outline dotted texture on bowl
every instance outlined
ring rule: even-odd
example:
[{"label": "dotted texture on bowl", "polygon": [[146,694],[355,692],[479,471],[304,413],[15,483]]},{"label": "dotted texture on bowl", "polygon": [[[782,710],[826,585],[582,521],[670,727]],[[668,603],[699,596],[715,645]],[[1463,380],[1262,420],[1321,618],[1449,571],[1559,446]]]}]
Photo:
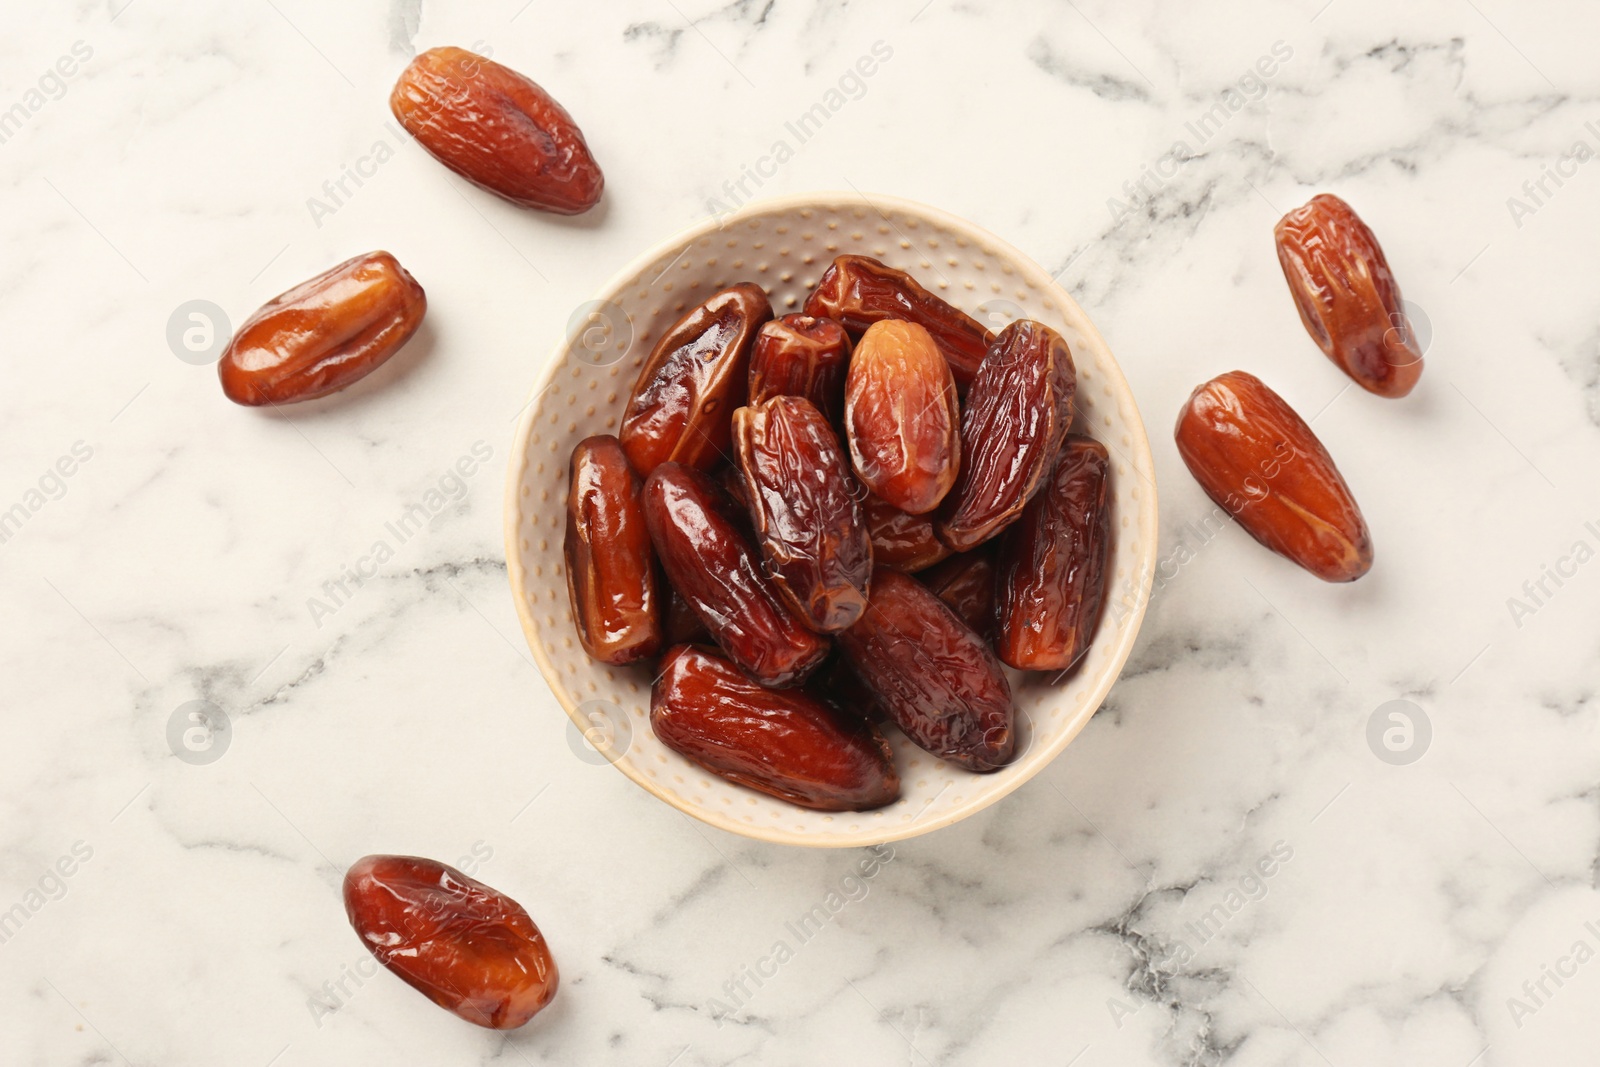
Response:
[{"label": "dotted texture on bowl", "polygon": [[[511,580],[528,640],[553,691],[581,730],[593,728],[592,707],[608,705],[629,720],[617,767],[646,789],[691,815],[728,830],[765,840],[816,846],[863,845],[921,834],[983,808],[1027,780],[1065,747],[1098,707],[1128,655],[1146,603],[1156,555],[1156,499],[1148,440],[1126,382],[1091,321],[1042,268],[984,231],[942,213],[897,199],[828,195],[763,202],[690,231],[634,265],[586,305],[604,310],[583,317],[560,343],[521,424],[508,475],[507,549]],[[868,254],[914,275],[923,285],[996,330],[1017,318],[1034,318],[1060,331],[1072,349],[1078,376],[1076,429],[1105,443],[1112,455],[1112,544],[1105,615],[1084,664],[1067,680],[1009,672],[1018,706],[1022,753],[1012,765],[993,775],[974,775],[943,763],[889,729],[904,787],[902,799],[880,812],[829,814],[806,811],[712,777],[661,745],[648,727],[651,668],[613,668],[588,659],[576,638],[566,592],[562,551],[568,459],[575,444],[588,435],[617,432],[622,409],[653,343],[689,308],[727,285],[750,280],[765,288],[777,315],[795,311],[836,255]]]}]

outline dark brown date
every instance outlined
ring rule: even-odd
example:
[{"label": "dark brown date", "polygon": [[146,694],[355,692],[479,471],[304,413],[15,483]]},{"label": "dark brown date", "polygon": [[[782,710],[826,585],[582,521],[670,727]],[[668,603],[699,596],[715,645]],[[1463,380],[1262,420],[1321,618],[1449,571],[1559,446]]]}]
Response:
[{"label": "dark brown date", "polygon": [[919,575],[919,580],[938,596],[974,631],[986,637],[994,630],[995,586],[995,560],[989,544],[974,550],[951,557]]},{"label": "dark brown date", "polygon": [[855,336],[860,337],[872,324],[890,318],[916,323],[928,331],[949,365],[956,382],[964,388],[975,376],[992,336],[985,327],[938,296],[925,289],[911,275],[888,266],[869,256],[843,255],[836,258],[808,298],[803,310],[809,315],[835,318]]},{"label": "dark brown date", "polygon": [[800,690],[776,691],[754,683],[720,655],[686,644],[669,649],[652,692],[651,723],[654,733],[664,744],[697,765],[732,782],[809,809],[824,811],[862,811],[881,807],[900,798],[900,783],[888,744],[876,728],[862,720],[845,716]]},{"label": "dark brown date", "polygon": [[764,686],[785,687],[797,684],[825,658],[830,647],[827,639],[811,631],[786,604],[764,572],[726,493],[705,472],[675,462],[662,463],[646,481],[644,495],[646,515],[656,553],[672,585],[683,595],[720,646],[737,665]]},{"label": "dark brown date", "polygon": [[1052,329],[1029,319],[1012,323],[997,336],[968,391],[961,412],[962,463],[959,477],[937,525],[938,536],[957,551],[966,551],[994,536],[1017,518],[1049,472],[1073,419],[1076,376],[1071,353],[1065,340]]},{"label": "dark brown date", "polygon": [[825,416],[805,397],[779,395],[760,405],[740,408],[733,415],[733,441],[754,531],[763,551],[770,577],[785,600],[812,628],[827,634],[852,626],[865,608],[873,564],[871,539],[856,494],[861,490],[850,474],[849,465]]},{"label": "dark brown date", "polygon": [[401,75],[391,94],[390,108],[405,128],[429,154],[466,179],[518,205],[568,215],[584,212],[600,201],[605,179],[574,120],[549,94],[522,74],[459,47],[434,48],[418,55]]},{"label": "dark brown date", "polygon": [[1045,488],[1030,501],[1021,518],[1000,537],[1000,556],[994,584],[997,607],[996,653],[1003,662],[1017,669],[1066,671],[1074,667],[1089,650],[1103,607],[1110,536],[1109,459],[1104,446],[1090,438],[1074,434],[1068,438]]},{"label": "dark brown date", "polygon": [[845,377],[851,354],[851,339],[841,324],[834,320],[799,314],[790,314],[766,323],[759,331],[750,360],[748,405],[754,407],[777,395],[806,396],[831,423],[838,424],[842,418]]},{"label": "dark brown date", "polygon": [[961,464],[960,416],[956,390],[949,369],[926,330],[913,323],[890,319],[871,325],[855,350],[846,380],[845,423],[853,469],[866,488],[911,515],[929,513],[944,499],[956,481]]},{"label": "dark brown date", "polygon": [[926,515],[909,515],[878,497],[869,493],[861,502],[872,542],[875,564],[894,568],[907,573],[917,572],[933,565],[950,556],[952,550],[936,536],[933,519]]},{"label": "dark brown date", "polygon": [[378,251],[350,259],[274,298],[254,313],[235,333],[217,366],[224,394],[235,403],[248,406],[291,403],[325,396],[344,388],[368,374],[394,355],[419,328],[426,312],[426,297],[420,285],[388,252]]},{"label": "dark brown date", "polygon": [[1279,261],[1303,323],[1324,354],[1365,390],[1384,397],[1400,398],[1412,391],[1423,371],[1422,356],[1405,314],[1401,293],[1374,233],[1346,202],[1330,194],[1323,194],[1284,216],[1274,228]]},{"label": "dark brown date", "polygon": [[626,407],[619,437],[635,469],[645,478],[662,462],[673,461],[708,470],[728,454],[730,414],[746,400],[749,354],[758,329],[772,316],[769,301],[759,286],[745,282],[719,292],[688,312],[658,340],[642,370]]},{"label": "dark brown date", "polygon": [[1001,665],[984,641],[936,595],[909,576],[881,567],[874,574],[869,606],[859,622],[836,638],[855,673],[880,702],[894,723],[914,742],[937,757],[978,773],[994,772],[1013,758],[1017,741],[1011,691]]},{"label": "dark brown date", "polygon": [[558,970],[546,941],[526,911],[513,899],[445,864],[413,856],[371,855],[356,862],[343,877],[343,898],[348,918],[363,944],[381,964],[438,1005],[479,1026],[496,1029],[519,1028],[552,1001],[558,987]]},{"label": "dark brown date", "polygon": [[662,614],[653,553],[641,498],[642,484],[615,437],[603,435],[586,438],[575,447],[571,459],[565,542],[566,579],[580,642],[591,657],[610,664],[625,664],[656,654],[663,647]]}]

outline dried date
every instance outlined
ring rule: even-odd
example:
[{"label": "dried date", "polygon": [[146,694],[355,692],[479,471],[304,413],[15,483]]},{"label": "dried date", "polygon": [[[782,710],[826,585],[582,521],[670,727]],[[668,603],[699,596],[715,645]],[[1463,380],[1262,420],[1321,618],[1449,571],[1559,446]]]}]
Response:
[{"label": "dried date", "polygon": [[872,542],[875,564],[892,567],[907,573],[917,572],[934,565],[950,556],[953,551],[936,536],[932,517],[925,515],[910,515],[869,492],[862,501],[863,511]]},{"label": "dried date", "polygon": [[1105,447],[1087,436],[1069,435],[1044,489],[1031,499],[1020,520],[1002,534],[994,587],[997,600],[997,654],[1004,663],[1017,669],[1066,671],[1074,667],[1088,651],[1103,609],[1110,536],[1109,458]]},{"label": "dried date", "polygon": [[253,314],[234,335],[219,362],[218,372],[224,394],[235,403],[248,406],[276,405],[322,397],[342,389],[375,370],[399,350],[419,328],[426,312],[426,298],[422,288],[390,253],[379,251],[350,259],[276,297]]},{"label": "dried date", "polygon": [[1401,398],[1413,390],[1423,371],[1422,355],[1405,313],[1401,292],[1374,233],[1346,202],[1330,194],[1323,194],[1284,216],[1275,227],[1278,258],[1303,323],[1324,354],[1365,390],[1384,397]]},{"label": "dried date", "polygon": [[911,322],[887,320],[873,324],[864,334],[851,361],[846,383],[845,423],[852,464],[858,478],[870,491],[906,513],[924,514],[936,508],[956,482],[962,461],[957,394],[950,370],[925,329]]},{"label": "dried date", "polygon": [[1001,665],[983,640],[938,597],[912,577],[881,567],[874,574],[869,606],[859,622],[836,638],[855,673],[878,700],[894,723],[914,742],[937,757],[978,773],[994,772],[1012,760],[1017,740],[1011,691]]},{"label": "dried date", "polygon": [[390,108],[402,125],[430,155],[471,182],[518,205],[569,215],[587,211],[599,201],[604,188],[604,177],[576,123],[564,108],[539,86],[516,71],[461,48],[442,47],[420,53],[400,76],[390,96]]},{"label": "dried date", "polygon": [[642,484],[615,437],[604,435],[587,438],[575,447],[571,459],[564,551],[567,586],[579,637],[587,654],[608,664],[624,664],[657,654],[663,646],[662,616],[653,551],[641,498]]},{"label": "dried date", "polygon": [[513,899],[443,863],[412,856],[370,855],[356,862],[343,877],[343,898],[348,918],[363,944],[381,964],[438,1005],[479,1026],[496,1029],[519,1028],[552,1001],[558,986],[558,970],[546,941],[525,910]]},{"label": "dried date", "polygon": [[851,340],[844,327],[835,320],[799,314],[790,314],[767,322],[759,331],[750,359],[748,404],[754,407],[777,395],[803,396],[810,400],[830,422],[837,424],[842,417],[844,384],[851,353]]},{"label": "dried date", "polygon": [[989,544],[975,550],[953,556],[920,574],[918,579],[938,596],[970,627],[979,634],[987,637],[994,628],[994,614],[996,591],[996,573],[994,555]]},{"label": "dried date", "polygon": [[1175,433],[1179,454],[1208,496],[1231,515],[1256,540],[1323,579],[1332,582],[1354,581],[1370,571],[1374,549],[1364,517],[1328,452],[1309,427],[1280,396],[1252,375],[1234,370],[1197,387],[1180,413]]},{"label": "dried date", "polygon": [[669,649],[653,689],[650,716],[653,731],[664,744],[697,765],[735,783],[809,809],[823,811],[863,811],[881,807],[899,798],[900,782],[888,744],[873,725],[845,716],[800,690],[776,691],[752,682],[730,662],[704,649],[686,645]]},{"label": "dried date", "polygon": [[833,633],[851,626],[865,608],[872,567],[872,544],[847,461],[826,418],[807,398],[780,394],[760,405],[740,408],[733,415],[733,441],[754,531],[762,548],[770,576],[783,598],[813,629]]},{"label": "dried date", "polygon": [[772,688],[796,685],[820,663],[830,649],[827,639],[811,631],[788,606],[766,576],[726,493],[705,472],[670,461],[659,466],[645,482],[645,509],[654,547],[670,582],[688,602],[725,653],[755,680]]},{"label": "dried date", "polygon": [[928,331],[948,363],[956,382],[963,387],[972,380],[993,336],[985,327],[921,285],[911,275],[888,266],[871,257],[856,255],[837,256],[808,298],[804,308],[806,315],[831,317],[842,323],[857,338],[875,323],[892,318],[918,324]]},{"label": "dried date", "polygon": [[744,283],[722,290],[688,312],[658,340],[641,372],[625,410],[619,438],[637,472],[646,477],[661,463],[671,461],[708,469],[727,455],[731,413],[747,400],[749,354],[758,329],[772,316],[769,300],[758,285]]},{"label": "dried date", "polygon": [[1067,342],[1053,329],[1031,320],[1020,320],[1006,327],[995,339],[968,390],[961,412],[962,463],[959,477],[937,525],[938,536],[957,551],[969,551],[1014,522],[1049,472],[1072,422],[1076,382],[1075,368]]}]

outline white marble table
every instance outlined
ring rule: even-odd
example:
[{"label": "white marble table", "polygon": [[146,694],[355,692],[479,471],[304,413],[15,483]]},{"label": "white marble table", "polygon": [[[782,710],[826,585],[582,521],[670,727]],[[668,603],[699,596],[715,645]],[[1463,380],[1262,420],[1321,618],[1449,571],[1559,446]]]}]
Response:
[{"label": "white marble table", "polygon": [[[1600,749],[1600,562],[1600,254],[1600,94],[1594,6],[1502,0],[1050,3],[627,0],[593,5],[418,0],[88,0],[13,8],[0,41],[0,186],[4,187],[0,485],[5,743],[0,749],[0,1057],[8,1064],[824,1064],[1493,1066],[1591,1064],[1600,1041]],[[1007,800],[953,829],[885,849],[867,880],[845,880],[868,855],[766,847],[695,824],[569,748],[567,724],[529,660],[506,587],[499,494],[514,417],[545,353],[575,307],[627,258],[733,199],[834,187],[902,194],[974,219],[1058,271],[1121,358],[1151,428],[1162,495],[1164,568],[1138,650],[1104,710],[1060,760]],[[373,850],[457,860],[526,903],[555,947],[564,981],[553,1008],[509,1038],[462,1024],[373,966],[347,925],[335,890],[345,865]],[[1201,528],[1212,508],[1178,461],[1169,426],[1195,383],[1233,367],[1261,374],[1317,424],[1375,529],[1377,568],[1354,587],[1325,587],[1233,528]],[[380,246],[400,256],[431,297],[425,332],[386,369],[339,397],[267,415],[224,402],[213,369],[176,359],[165,335],[174,308],[207,299],[234,319],[335,261]],[[604,207],[576,221],[517,210],[450,177],[389,124],[388,87],[417,48],[470,45],[537,78],[577,116],[608,176]],[[1354,390],[1305,337],[1272,255],[1276,216],[1324,189],[1346,196],[1373,225],[1431,334],[1422,385],[1399,403]],[[225,712],[227,749],[208,764],[175,756],[168,725],[194,700]],[[1417,726],[1408,764],[1367,739],[1377,709],[1401,699]],[[403,540],[387,526],[416,503],[430,518]],[[821,903],[829,921],[805,938],[789,925]],[[790,125],[821,102],[829,114],[801,139]],[[876,51],[871,78],[846,76]]]}]

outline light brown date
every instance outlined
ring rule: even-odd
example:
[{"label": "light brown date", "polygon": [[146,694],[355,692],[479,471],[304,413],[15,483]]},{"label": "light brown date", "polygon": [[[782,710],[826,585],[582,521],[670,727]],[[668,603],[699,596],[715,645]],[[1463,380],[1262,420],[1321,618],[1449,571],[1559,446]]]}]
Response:
[{"label": "light brown date", "polygon": [[972,379],[984,357],[992,335],[985,327],[918,283],[911,275],[888,266],[869,256],[843,255],[836,258],[808,298],[803,310],[809,315],[835,318],[858,338],[873,324],[890,318],[917,323],[929,332],[948,364],[956,382],[964,388]]},{"label": "light brown date", "polygon": [[754,407],[777,395],[805,396],[835,425],[842,419],[844,384],[851,353],[851,340],[844,327],[835,320],[790,313],[768,322],[759,331],[750,359],[748,404]]},{"label": "light brown date", "polygon": [[1282,218],[1275,227],[1278,257],[1304,326],[1328,358],[1368,392],[1391,398],[1404,397],[1414,388],[1423,370],[1422,356],[1405,313],[1401,292],[1375,235],[1347,203],[1332,194],[1322,194]]},{"label": "light brown date", "polygon": [[822,662],[830,647],[827,639],[809,629],[787,605],[766,576],[727,494],[705,472],[673,462],[661,464],[645,482],[645,511],[655,549],[670,582],[686,600],[727,655],[756,681],[771,688],[796,685]]},{"label": "light brown date", "polygon": [[646,477],[661,463],[671,461],[708,469],[727,456],[732,412],[747,400],[749,354],[758,329],[771,317],[771,305],[759,285],[744,283],[722,290],[688,312],[660,338],[645,363],[625,410],[619,438],[637,472]]},{"label": "light brown date", "polygon": [[1175,432],[1178,452],[1205,492],[1259,542],[1328,582],[1354,581],[1369,571],[1373,561],[1373,547],[1365,520],[1349,489],[1318,437],[1281,397],[1252,375],[1234,370],[1197,387],[1180,413]]},{"label": "light brown date", "polygon": [[997,655],[1006,664],[1017,669],[1065,671],[1075,667],[1089,649],[1102,612],[1110,537],[1109,456],[1104,446],[1090,438],[1074,434],[1068,438],[1044,489],[1031,499],[1021,518],[1000,537],[999,561],[993,587],[997,601]]},{"label": "light brown date", "polygon": [[390,108],[402,125],[430,155],[471,182],[518,205],[568,215],[586,212],[600,200],[604,177],[576,123],[564,108],[539,86],[516,71],[461,48],[445,47],[421,52],[404,71],[391,92]]},{"label": "light brown date", "polygon": [[754,683],[725,658],[703,649],[687,645],[669,649],[652,692],[651,726],[662,743],[699,766],[730,781],[803,807],[823,811],[863,811],[881,807],[900,798],[900,783],[889,746],[877,729],[863,720],[847,717],[800,690],[776,691]]},{"label": "light brown date", "polygon": [[961,415],[962,461],[959,477],[937,525],[938,535],[956,551],[969,551],[1015,521],[1050,471],[1073,419],[1076,374],[1068,344],[1056,331],[1032,320],[1020,320],[1006,327],[994,340],[966,395]]},{"label": "light brown date", "polygon": [[426,312],[426,298],[422,288],[391,254],[379,251],[350,259],[274,298],[253,314],[234,335],[217,366],[224,394],[235,403],[248,406],[291,403],[329,395],[364,377],[394,355],[418,329]]},{"label": "light brown date", "polygon": [[855,672],[895,723],[915,743],[939,758],[980,774],[997,770],[1013,759],[1017,740],[1011,691],[1000,663],[983,640],[938,597],[912,577],[881,567],[874,574],[869,605],[859,623],[837,636],[838,644]]},{"label": "light brown date", "polygon": [[571,459],[564,551],[567,585],[580,641],[588,655],[604,663],[624,664],[657,654],[663,646],[661,593],[657,586],[655,563],[641,497],[642,485],[615,437],[604,435],[587,438],[575,447]]},{"label": "light brown date", "polygon": [[828,634],[852,626],[865,608],[873,564],[871,540],[856,493],[860,491],[828,420],[807,398],[780,394],[760,405],[740,408],[733,415],[733,442],[753,526],[773,582],[790,607],[812,628]]},{"label": "light brown date", "polygon": [[890,567],[908,573],[917,572],[934,565],[952,555],[952,550],[937,538],[932,517],[927,515],[910,515],[869,492],[862,501],[863,511],[872,541],[875,564]]},{"label": "light brown date", "polygon": [[845,425],[853,467],[859,480],[873,493],[903,511],[917,516],[935,509],[956,482],[962,460],[957,393],[947,362],[941,357],[928,331],[916,324],[895,319],[874,323],[864,334],[851,361],[846,383]]},{"label": "light brown date", "polygon": [[372,855],[355,862],[343,878],[343,898],[348,918],[365,948],[385,967],[440,1006],[477,1025],[495,1029],[511,1029],[522,1026],[554,999],[559,982],[556,964],[539,929],[517,901],[447,865],[413,856]]}]

